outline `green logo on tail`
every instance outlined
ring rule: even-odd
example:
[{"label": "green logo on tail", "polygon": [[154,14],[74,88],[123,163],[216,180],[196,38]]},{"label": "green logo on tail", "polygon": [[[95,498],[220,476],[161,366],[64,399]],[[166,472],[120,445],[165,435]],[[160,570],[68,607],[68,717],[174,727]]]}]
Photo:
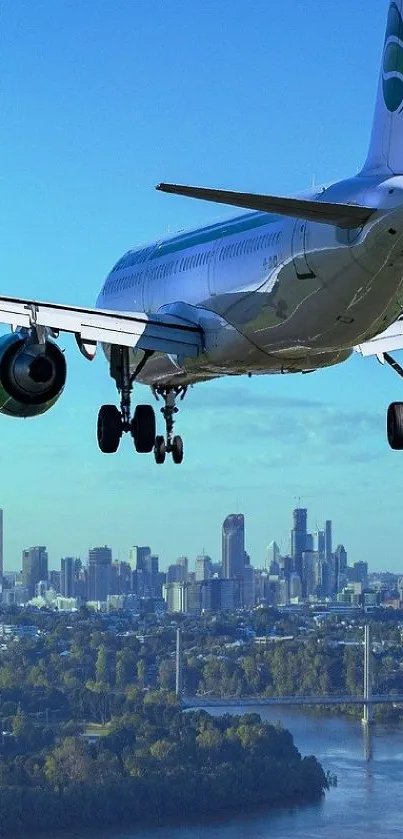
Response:
[{"label": "green logo on tail", "polygon": [[392,1],[389,11],[383,58],[383,89],[385,105],[389,111],[393,113],[397,111],[401,112],[403,109],[403,20],[396,3]]}]

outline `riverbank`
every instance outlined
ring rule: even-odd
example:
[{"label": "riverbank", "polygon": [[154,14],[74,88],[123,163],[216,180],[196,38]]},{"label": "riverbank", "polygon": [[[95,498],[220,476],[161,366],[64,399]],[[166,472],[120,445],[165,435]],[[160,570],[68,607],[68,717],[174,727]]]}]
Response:
[{"label": "riverbank", "polygon": [[[257,808],[233,816],[229,813],[216,817],[208,816],[196,822],[189,820],[181,826],[163,827],[139,825],[133,830],[116,830],[89,832],[80,829],[63,837],[63,839],[168,839],[222,839],[261,839],[265,836],[275,839],[341,839],[401,839],[401,776],[403,764],[403,727],[399,725],[377,725],[365,735],[360,722],[350,719],[308,715],[296,709],[258,709],[266,721],[275,725],[278,721],[292,732],[297,747],[302,754],[316,754],[325,770],[338,775],[338,787],[330,789],[318,803],[302,807],[273,809]],[[55,839],[51,830],[42,839]],[[230,709],[239,713],[247,709]]]},{"label": "riverbank", "polygon": [[171,698],[158,692],[151,703],[149,695],[136,713],[114,721],[108,733],[91,745],[75,737],[65,738],[49,751],[27,757],[23,763],[18,753],[2,763],[3,783],[0,789],[0,836],[14,839],[32,834],[32,827],[38,833],[52,830],[54,836],[62,831],[92,828],[134,828],[145,824],[170,824],[196,817],[202,818],[220,813],[233,814],[263,806],[267,809],[295,806],[320,800],[328,786],[324,771],[315,757],[302,757],[289,732],[282,728],[262,721],[258,714],[214,717],[202,710],[184,714],[171,702]]}]

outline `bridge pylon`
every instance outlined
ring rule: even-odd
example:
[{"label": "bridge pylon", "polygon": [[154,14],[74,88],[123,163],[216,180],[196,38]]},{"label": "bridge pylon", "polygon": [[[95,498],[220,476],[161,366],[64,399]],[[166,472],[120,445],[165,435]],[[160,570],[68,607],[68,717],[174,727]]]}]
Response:
[{"label": "bridge pylon", "polygon": [[176,695],[178,699],[182,700],[183,690],[183,672],[182,649],[182,635],[181,628],[177,627],[176,636]]},{"label": "bridge pylon", "polygon": [[369,703],[372,698],[372,654],[371,647],[370,626],[366,623],[364,630],[364,701],[365,701],[362,720],[362,724],[367,727],[374,724],[375,720],[374,716],[373,705]]}]

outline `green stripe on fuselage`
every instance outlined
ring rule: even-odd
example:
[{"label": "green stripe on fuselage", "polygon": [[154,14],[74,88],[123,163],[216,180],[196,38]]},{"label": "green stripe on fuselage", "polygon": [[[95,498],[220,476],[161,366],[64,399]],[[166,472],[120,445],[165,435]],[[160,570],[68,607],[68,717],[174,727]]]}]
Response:
[{"label": "green stripe on fuselage", "polygon": [[229,221],[218,223],[187,234],[181,235],[160,244],[150,257],[150,261],[171,254],[215,241],[222,238],[238,234],[276,223],[282,220],[282,216],[273,215],[265,213],[250,213]]}]

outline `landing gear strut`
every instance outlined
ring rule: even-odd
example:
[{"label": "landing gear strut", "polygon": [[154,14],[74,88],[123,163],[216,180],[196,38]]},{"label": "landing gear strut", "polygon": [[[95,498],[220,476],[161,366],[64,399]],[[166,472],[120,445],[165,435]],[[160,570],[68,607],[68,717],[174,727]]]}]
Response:
[{"label": "landing gear strut", "polygon": [[98,413],[97,432],[97,437],[100,450],[104,453],[113,453],[117,451],[123,433],[131,433],[136,451],[142,453],[148,453],[153,450],[155,441],[156,428],[154,408],[148,405],[137,405],[133,418],[131,416],[131,394],[134,382],[153,352],[146,351],[134,373],[130,375],[129,348],[125,347],[112,347],[110,364],[111,374],[115,379],[120,396],[120,411],[115,405],[103,405]]},{"label": "landing gear strut", "polygon": [[[394,450],[403,450],[403,403],[399,402],[395,402],[389,406],[387,414],[387,436],[390,447]],[[399,376],[403,378],[403,369],[395,359],[388,353],[384,353],[383,358],[379,359],[384,363],[387,363]]]},{"label": "landing gear strut", "polygon": [[187,387],[177,386],[179,387],[157,387],[153,388],[153,392],[157,400],[161,397],[164,401],[164,407],[160,409],[165,421],[166,433],[166,437],[157,436],[155,441],[154,450],[155,459],[158,464],[162,464],[165,460],[166,454],[172,454],[172,458],[175,464],[182,464],[184,451],[182,438],[178,435],[173,436],[174,420],[174,416],[179,410],[176,405],[176,401],[179,397],[182,401],[187,393]]}]

